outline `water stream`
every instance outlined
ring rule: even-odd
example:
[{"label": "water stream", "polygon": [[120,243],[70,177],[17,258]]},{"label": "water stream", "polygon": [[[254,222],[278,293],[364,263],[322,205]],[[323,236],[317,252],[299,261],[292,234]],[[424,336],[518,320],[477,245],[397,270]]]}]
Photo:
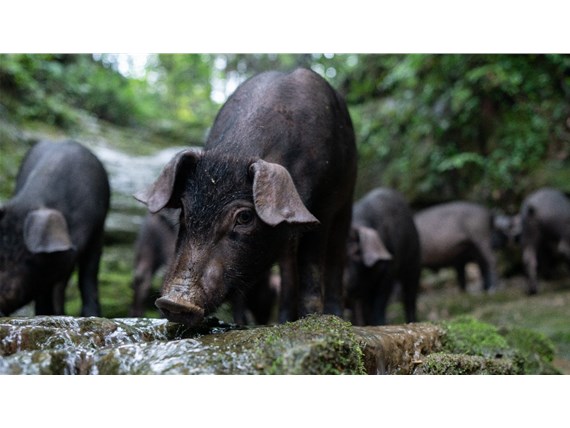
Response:
[{"label": "water stream", "polygon": [[365,374],[412,373],[414,366],[423,356],[437,348],[441,331],[432,325],[426,325],[354,328],[347,323],[334,316],[315,316],[285,325],[243,328],[211,318],[197,328],[189,328],[162,319],[134,318],[109,319],[92,317],[84,318],[61,316],[0,318],[0,374],[268,374],[328,374],[332,373]]}]

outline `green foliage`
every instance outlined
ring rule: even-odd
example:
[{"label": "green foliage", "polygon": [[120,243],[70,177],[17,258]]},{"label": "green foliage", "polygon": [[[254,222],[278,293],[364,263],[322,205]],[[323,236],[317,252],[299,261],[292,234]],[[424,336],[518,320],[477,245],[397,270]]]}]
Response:
[{"label": "green foliage", "polygon": [[[360,184],[366,183],[368,187],[386,185],[398,188],[417,204],[426,204],[461,198],[469,198],[489,203],[516,206],[530,188],[550,183],[547,176],[540,180],[535,174],[545,160],[554,155],[561,159],[568,159],[570,144],[567,120],[570,115],[568,100],[570,95],[570,58],[563,55],[371,55],[362,62],[360,73],[346,77],[343,86],[348,93],[347,100],[355,103],[351,109],[356,124],[361,159]],[[361,84],[365,70],[369,78],[378,82],[374,88]],[[360,187],[359,194],[370,189]]]},{"label": "green foliage", "polygon": [[109,69],[89,55],[64,55],[48,54],[42,55],[22,54],[0,55],[0,90],[3,95],[3,103],[8,103],[8,108],[13,109],[19,118],[38,120],[54,125],[67,128],[72,126],[77,119],[72,107],[80,107],[106,120],[125,125],[134,124],[139,117],[138,100],[134,91],[136,83],[125,78],[113,70]]},{"label": "green foliage", "polygon": [[118,55],[26,55],[0,55],[0,103],[9,112],[17,112],[16,116],[69,128],[78,122],[76,107],[115,124],[141,127],[183,143],[201,144],[220,104],[240,82],[258,72],[270,69],[289,70],[301,66],[311,68],[325,77],[346,98],[355,127],[360,161],[356,197],[379,185],[399,188],[415,206],[462,198],[500,206],[513,212],[527,192],[538,186],[551,185],[570,191],[567,178],[570,150],[570,55],[452,55],[262,54],[170,54],[150,55],[144,75],[126,77],[119,73]]}]

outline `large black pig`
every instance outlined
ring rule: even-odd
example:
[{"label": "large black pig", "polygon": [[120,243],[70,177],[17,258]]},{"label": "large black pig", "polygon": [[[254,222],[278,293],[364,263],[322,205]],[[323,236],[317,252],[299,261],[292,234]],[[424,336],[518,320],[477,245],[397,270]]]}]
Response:
[{"label": "large black pig", "polygon": [[494,219],[492,213],[485,207],[476,203],[465,201],[454,201],[433,206],[420,211],[413,217],[420,237],[422,266],[433,269],[452,267],[456,269],[459,285],[462,291],[466,291],[465,265],[470,262],[476,262],[480,270],[483,281],[483,290],[493,290],[497,285],[496,262],[496,256],[493,250]]},{"label": "large black pig", "polygon": [[570,201],[561,191],[551,188],[542,188],[532,193],[526,197],[521,206],[520,215],[522,228],[521,237],[523,260],[528,278],[528,294],[536,294],[538,290],[538,271],[541,266],[552,264],[558,256],[570,262]]},{"label": "large black pig", "polygon": [[349,260],[345,276],[347,302],[353,313],[353,323],[360,325],[374,325],[385,324],[385,310],[395,283],[400,283],[406,322],[416,322],[416,301],[420,275],[420,246],[418,233],[415,226],[412,212],[404,196],[394,189],[379,188],[371,191],[354,204],[352,225],[349,242],[347,247]]},{"label": "large black pig", "polygon": [[98,294],[98,269],[102,251],[104,223],[109,208],[110,192],[107,173],[98,159],[87,149],[78,143],[70,141],[58,143],[43,141],[36,144],[27,154],[18,173],[14,196],[0,210],[0,312],[7,315],[34,300],[36,314],[63,314],[65,287],[75,266],[78,265],[78,278],[82,301],[81,316],[101,316]]},{"label": "large black pig", "polygon": [[351,206],[356,174],[356,150],[352,123],[343,99],[324,79],[310,70],[298,69],[290,73],[266,72],[255,76],[240,85],[218,113],[202,154],[190,150],[181,152],[166,166],[152,187],[136,198],[146,203],[151,212],[157,212],[166,207],[181,208],[180,225],[175,258],[165,278],[162,295],[155,303],[168,319],[193,325],[217,308],[228,294],[244,288],[266,275],[273,263],[279,259],[281,271],[280,322],[315,312],[342,314],[342,277],[345,260],[345,246],[351,218]]}]

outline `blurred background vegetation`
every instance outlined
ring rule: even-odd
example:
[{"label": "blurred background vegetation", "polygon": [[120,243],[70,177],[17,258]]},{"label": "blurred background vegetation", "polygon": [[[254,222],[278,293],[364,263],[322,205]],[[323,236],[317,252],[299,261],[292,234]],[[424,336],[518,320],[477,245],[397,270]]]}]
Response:
[{"label": "blurred background vegetation", "polygon": [[70,132],[82,123],[78,111],[103,121],[183,145],[201,145],[218,109],[239,83],[257,72],[269,69],[289,70],[298,66],[309,67],[324,76],[346,99],[354,122],[360,159],[357,197],[379,184],[402,190],[416,209],[433,203],[462,198],[475,200],[514,214],[525,195],[538,186],[551,185],[570,193],[570,55],[552,55],[370,54],[161,54],[139,57],[113,54],[0,54],[0,122],[1,175],[0,200],[9,197],[17,167],[4,153],[25,149],[15,143],[13,134],[24,123],[44,123]]}]

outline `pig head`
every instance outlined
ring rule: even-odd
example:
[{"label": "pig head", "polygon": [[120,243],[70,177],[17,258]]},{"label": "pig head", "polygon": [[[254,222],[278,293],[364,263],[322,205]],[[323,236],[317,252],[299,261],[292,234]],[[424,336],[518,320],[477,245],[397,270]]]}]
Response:
[{"label": "pig head", "polygon": [[[48,285],[57,280],[62,271],[66,273],[72,269],[76,251],[69,234],[65,218],[58,210],[46,208],[39,208],[28,211],[22,210],[15,203],[0,209],[0,313],[9,314],[38,296],[46,295],[46,309],[41,304],[37,309],[38,314],[50,312],[52,288]],[[56,271],[48,269],[52,265],[57,265],[60,269]],[[36,272],[43,272],[39,276]]]},{"label": "pig head", "polygon": [[287,169],[280,165],[257,158],[243,158],[225,155],[216,150],[198,153],[192,149],[181,152],[167,164],[156,181],[147,191],[134,196],[140,201],[147,204],[149,211],[155,213],[166,207],[180,209],[180,224],[175,255],[162,285],[162,295],[155,304],[169,320],[190,325],[195,324],[218,307],[231,291],[241,290],[269,269],[295,234],[305,228],[318,225],[319,221],[311,214],[303,203]]}]

